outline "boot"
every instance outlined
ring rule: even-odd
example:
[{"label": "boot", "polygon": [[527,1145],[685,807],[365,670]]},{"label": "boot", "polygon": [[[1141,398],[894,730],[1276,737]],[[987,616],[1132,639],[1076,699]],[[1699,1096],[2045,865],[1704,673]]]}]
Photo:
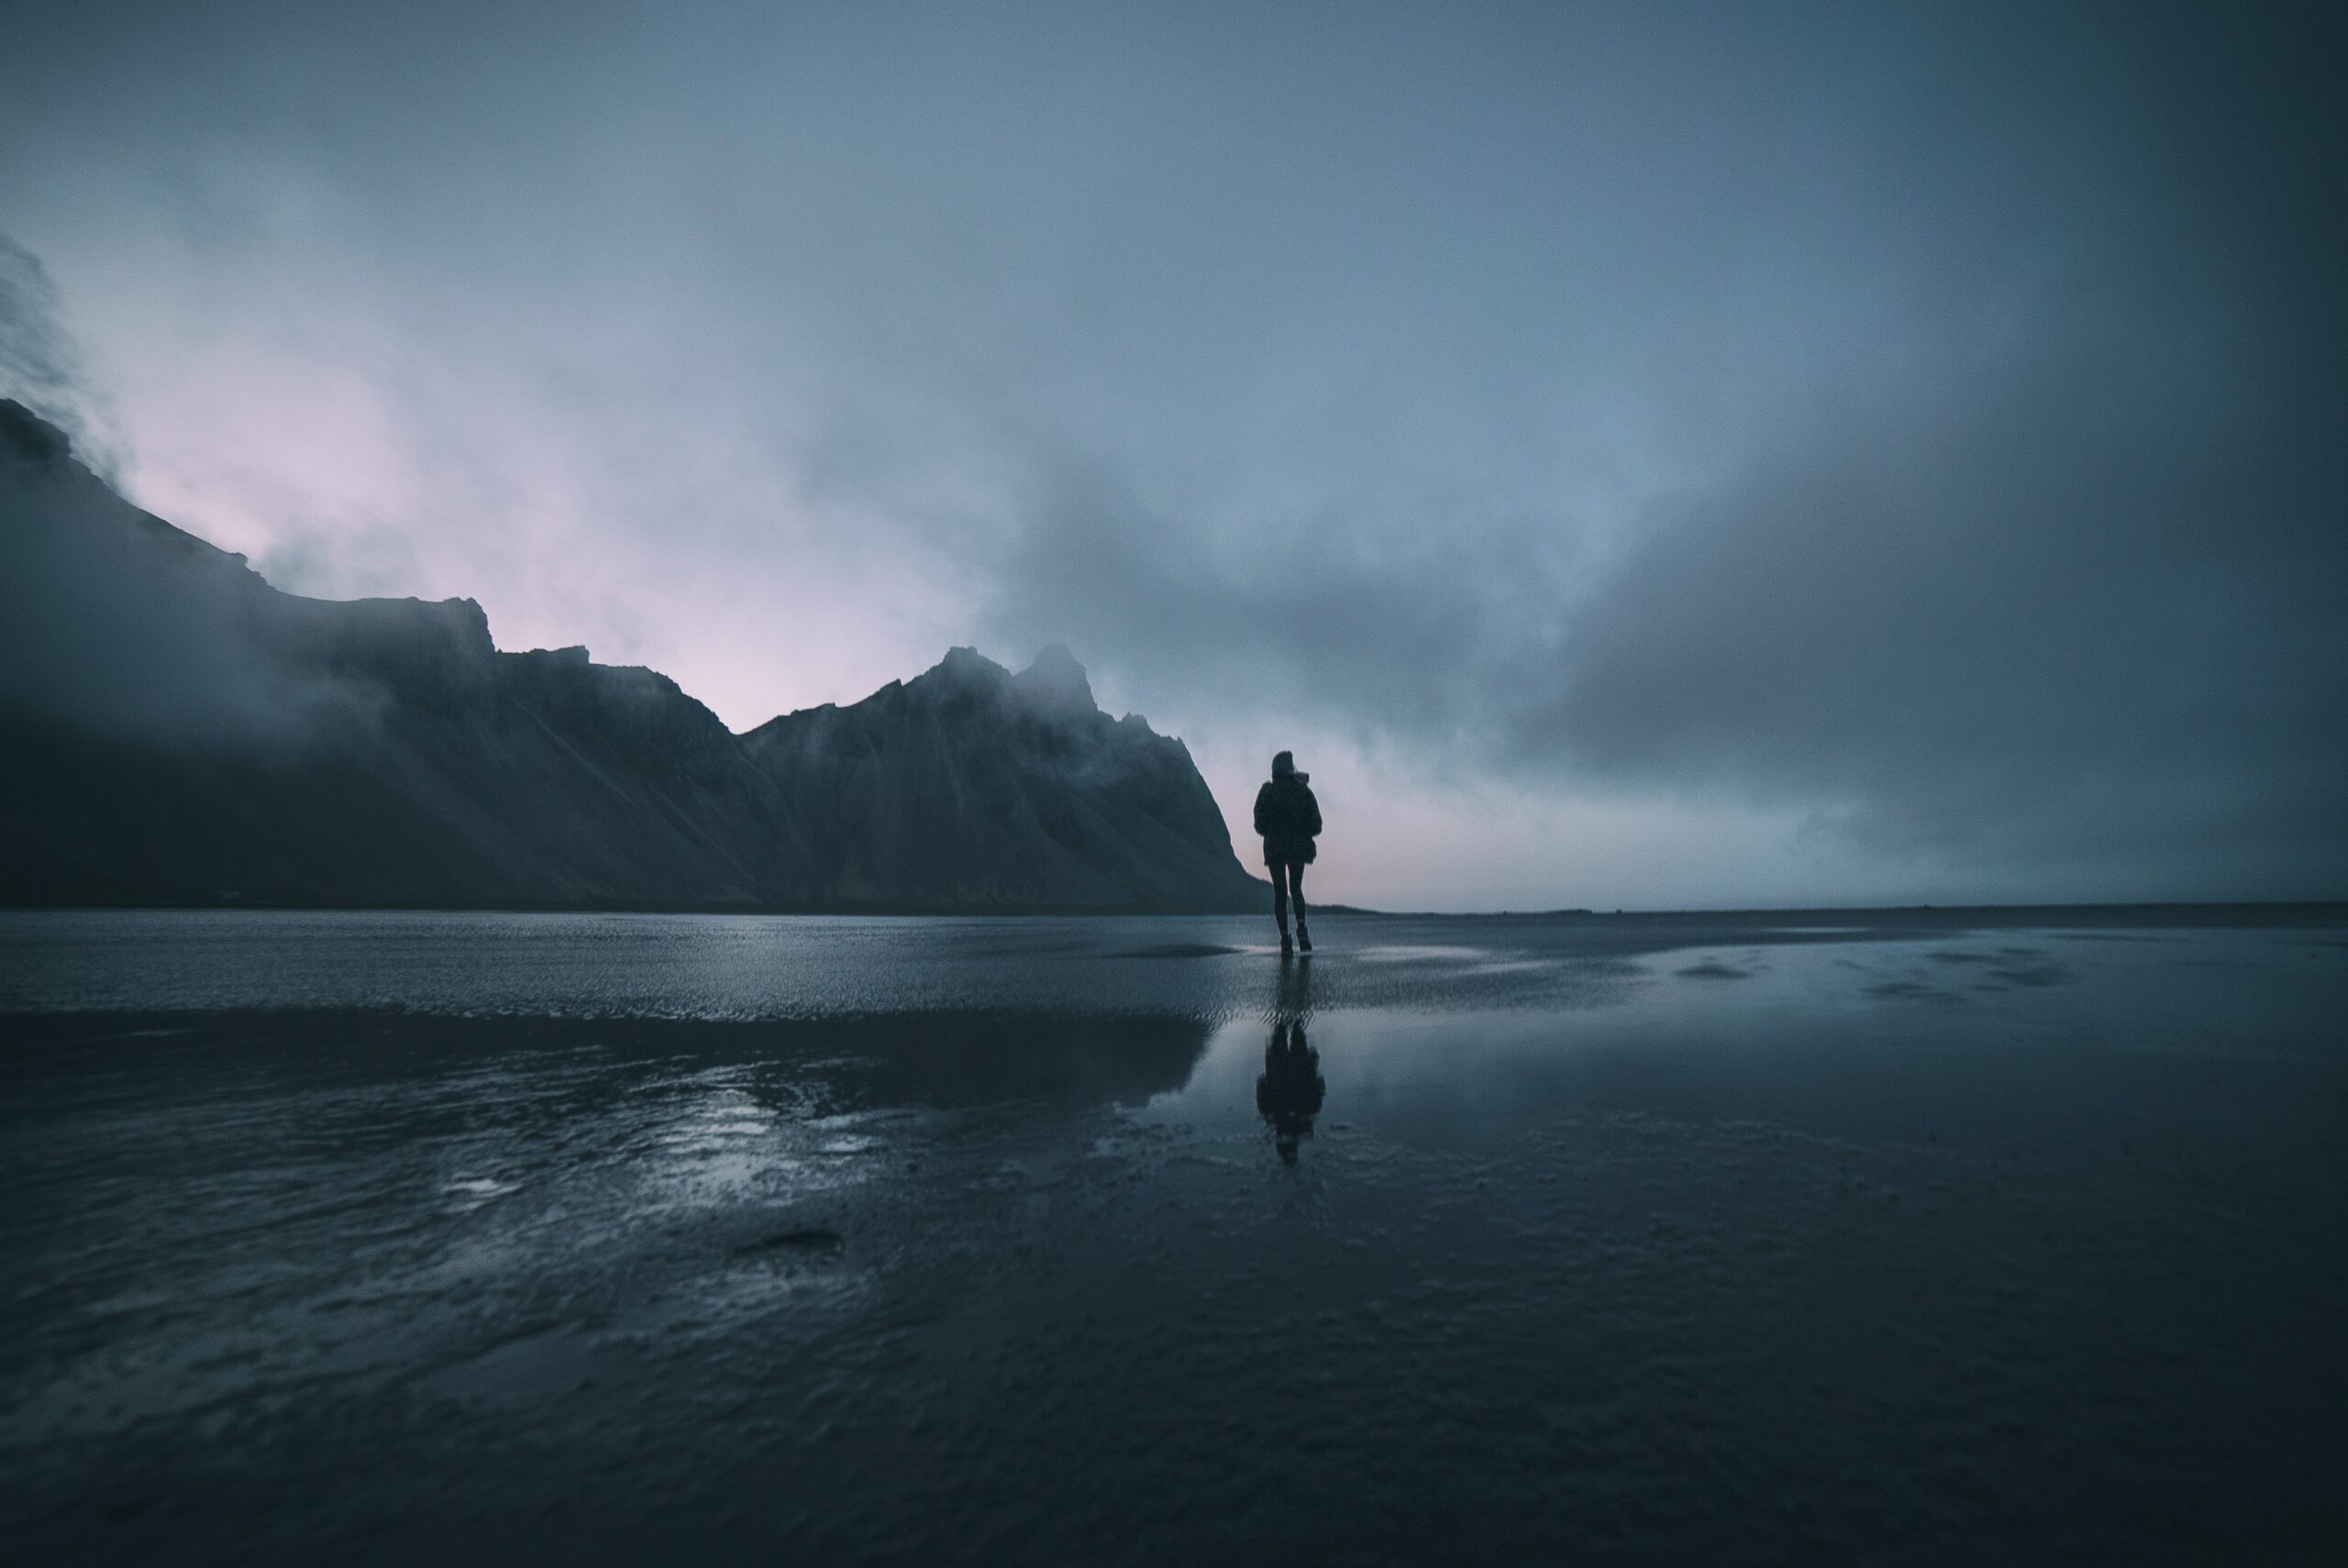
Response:
[{"label": "boot", "polygon": [[1312,945],[1305,923],[1300,918],[1296,929],[1297,941],[1303,952],[1308,953],[1312,952]]},{"label": "boot", "polygon": [[1282,957],[1287,957],[1292,955],[1294,948],[1290,936],[1286,928],[1280,930],[1280,945]]}]

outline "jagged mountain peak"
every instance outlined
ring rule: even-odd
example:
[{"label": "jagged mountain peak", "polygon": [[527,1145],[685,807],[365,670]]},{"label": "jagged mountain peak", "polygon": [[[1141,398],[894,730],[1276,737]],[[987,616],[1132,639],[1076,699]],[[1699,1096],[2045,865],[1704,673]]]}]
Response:
[{"label": "jagged mountain peak", "polygon": [[1083,712],[1097,712],[1097,704],[1083,667],[1063,645],[1056,643],[1047,646],[1013,679],[1022,691],[1039,705]]},{"label": "jagged mountain peak", "polygon": [[1006,668],[982,654],[974,646],[956,646],[949,648],[940,662],[916,679],[940,676],[964,680],[978,680],[991,683],[1009,679],[1009,672]]},{"label": "jagged mountain peak", "polygon": [[[904,684],[903,690],[917,699],[961,699],[979,694],[1049,721],[1080,720],[1100,712],[1083,667],[1063,645],[1055,644],[1043,650],[1027,668],[1016,673],[969,646],[953,646],[936,666]],[[885,697],[895,686],[873,693],[873,699]]]}]

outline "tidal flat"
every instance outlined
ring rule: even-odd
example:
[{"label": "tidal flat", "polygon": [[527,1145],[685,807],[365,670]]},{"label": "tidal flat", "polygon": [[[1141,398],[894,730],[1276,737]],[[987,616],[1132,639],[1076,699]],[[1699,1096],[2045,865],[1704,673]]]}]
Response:
[{"label": "tidal flat", "polygon": [[807,1562],[2333,1561],[2348,1532],[2338,1474],[2348,1443],[2348,911],[2333,909],[1518,917],[1315,916],[1317,954],[1284,964],[1262,918],[877,919],[683,915],[105,911],[0,913],[0,1554],[14,1562],[616,1562],[724,1553]]}]

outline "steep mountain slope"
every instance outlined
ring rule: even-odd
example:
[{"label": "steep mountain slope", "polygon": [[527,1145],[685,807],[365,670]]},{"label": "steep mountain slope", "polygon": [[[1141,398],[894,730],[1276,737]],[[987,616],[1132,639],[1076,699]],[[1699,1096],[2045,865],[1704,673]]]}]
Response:
[{"label": "steep mountain slope", "polygon": [[72,457],[61,434],[17,404],[0,402],[0,894],[5,902],[242,902],[327,905],[568,905],[900,909],[1227,908],[1252,905],[1257,886],[1238,866],[1218,812],[1180,743],[1100,712],[1075,662],[1058,649],[1017,678],[967,650],[856,705],[784,716],[742,738],[656,671],[593,664],[582,648],[501,653],[472,601],[315,601],[278,592],[243,562],[125,502]]},{"label": "steep mountain slope", "polygon": [[829,901],[884,899],[889,889],[925,886],[943,903],[1178,907],[1201,903],[1201,890],[1229,889],[1228,899],[1251,905],[1255,889],[1238,870],[1219,811],[1180,740],[1155,734],[1138,715],[1114,721],[1097,708],[1080,666],[1056,646],[1018,676],[968,648],[956,648],[933,670],[844,708],[828,705],[780,717],[745,736],[747,751],[781,787],[795,821],[810,825],[812,885]]}]

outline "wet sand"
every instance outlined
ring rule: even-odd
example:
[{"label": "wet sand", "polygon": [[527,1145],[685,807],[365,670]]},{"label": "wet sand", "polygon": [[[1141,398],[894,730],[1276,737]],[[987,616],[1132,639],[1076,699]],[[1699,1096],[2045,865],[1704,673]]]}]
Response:
[{"label": "wet sand", "polygon": [[1314,958],[1283,966],[1257,922],[149,913],[0,915],[0,1551],[20,1561],[622,1560],[718,1551],[801,1561],[2081,1561],[2329,1560],[2348,1519],[2333,1482],[2348,1446],[2348,922],[2335,911],[1318,921]]}]

